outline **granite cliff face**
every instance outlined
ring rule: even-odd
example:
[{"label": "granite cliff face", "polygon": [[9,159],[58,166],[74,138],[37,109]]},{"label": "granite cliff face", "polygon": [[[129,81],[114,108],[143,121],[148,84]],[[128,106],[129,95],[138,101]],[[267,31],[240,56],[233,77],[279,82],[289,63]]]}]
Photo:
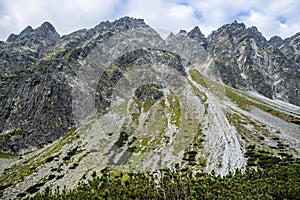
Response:
[{"label": "granite cliff face", "polygon": [[[90,115],[89,111],[94,112],[86,108],[80,108],[84,99],[94,95],[98,79],[98,74],[102,74],[109,63],[124,52],[143,46],[147,47],[151,46],[156,47],[163,43],[158,34],[141,20],[135,20],[128,18],[124,18],[113,22],[104,22],[89,30],[81,30],[66,36],[60,37],[53,26],[47,22],[43,23],[40,27],[33,29],[29,26],[18,35],[11,34],[6,41],[1,43],[1,83],[0,87],[1,91],[1,112],[0,131],[4,134],[0,139],[0,148],[2,151],[15,153],[29,148],[43,145],[56,140],[60,137],[71,127],[84,117]],[[86,70],[79,68],[80,63],[85,59]],[[134,40],[130,46],[126,45],[125,37],[128,42],[131,38]],[[93,78],[95,70],[97,75],[93,81]],[[146,41],[138,41],[142,39]]]},{"label": "granite cliff face", "polygon": [[[208,38],[208,50],[211,56],[213,57],[222,77],[224,83],[238,89],[256,91],[269,98],[278,99],[286,101],[296,105],[300,104],[299,83],[300,72],[299,69],[299,63],[297,63],[297,40],[292,38],[297,37],[297,34],[294,36],[283,41],[285,47],[278,46],[281,42],[273,38],[268,42],[257,29],[256,27],[246,28],[245,25],[234,22],[234,23],[226,25],[213,32]],[[289,46],[292,50],[286,50]],[[296,44],[293,45],[291,41],[292,41]]]},{"label": "granite cliff face", "polygon": [[22,31],[19,35],[10,35],[6,42],[2,43],[1,54],[1,81],[0,85],[1,95],[1,106],[0,131],[3,133],[0,138],[0,146],[1,150],[16,153],[23,149],[40,146],[56,140],[66,132],[68,128],[74,124],[72,118],[72,101],[70,93],[71,90],[66,81],[66,75],[72,73],[72,69],[70,69],[68,64],[63,67],[58,64],[66,61],[54,59],[47,59],[55,43],[60,37],[53,26],[49,23],[45,21],[41,26],[34,30],[29,26]]},{"label": "granite cliff face", "polygon": [[[71,187],[86,174],[93,170],[99,170],[108,165],[123,170],[150,170],[162,167],[172,167],[176,164],[209,173],[213,171],[217,174],[224,175],[237,169],[243,170],[247,165],[260,166],[260,162],[251,157],[251,151],[263,152],[264,156],[275,157],[283,162],[287,155],[290,160],[300,157],[299,134],[300,117],[299,34],[286,39],[274,37],[267,41],[255,27],[248,28],[237,22],[225,25],[205,37],[197,26],[189,32],[181,31],[176,35],[172,33],[164,41],[156,31],[139,19],[125,17],[113,22],[103,22],[93,28],[79,30],[68,35],[60,36],[48,21],[35,29],[29,26],[18,35],[11,34],[6,42],[0,42],[0,153],[14,157],[4,160],[0,170],[0,196],[4,189],[4,198],[12,198],[18,195],[25,196],[31,191],[27,187],[39,185],[38,189],[51,184]],[[49,173],[55,177],[47,182]],[[14,159],[16,153],[20,158]]]}]

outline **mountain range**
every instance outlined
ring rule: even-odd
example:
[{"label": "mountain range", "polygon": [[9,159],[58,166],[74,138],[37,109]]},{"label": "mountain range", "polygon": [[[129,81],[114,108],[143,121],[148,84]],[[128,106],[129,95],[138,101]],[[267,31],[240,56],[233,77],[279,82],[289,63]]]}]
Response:
[{"label": "mountain range", "polygon": [[300,33],[285,39],[276,36],[268,40],[254,27],[248,27],[235,21],[231,24],[226,24],[205,37],[197,26],[188,32],[182,29],[178,34],[171,33],[165,40],[141,19],[124,17],[112,22],[102,22],[93,28],[79,30],[61,37],[48,21],[35,29],[28,25],[19,35],[11,34],[6,41],[0,41],[0,162],[0,189],[4,198],[24,197],[50,185],[63,185],[70,188],[90,172],[100,170],[106,166],[111,166],[119,170],[132,171],[149,171],[163,167],[174,168],[178,163],[181,167],[223,176],[236,170],[244,170],[248,167],[261,167],[288,162],[299,162],[300,141]]}]

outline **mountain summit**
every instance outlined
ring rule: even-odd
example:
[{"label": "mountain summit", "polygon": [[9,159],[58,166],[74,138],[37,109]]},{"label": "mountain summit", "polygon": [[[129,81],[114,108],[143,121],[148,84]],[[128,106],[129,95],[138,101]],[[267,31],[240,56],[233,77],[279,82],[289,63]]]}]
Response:
[{"label": "mountain summit", "polygon": [[274,38],[269,41],[254,27],[247,28],[244,24],[236,22],[224,25],[206,37],[201,32],[199,27],[168,36],[164,41],[158,33],[141,19],[125,17],[112,22],[103,22],[90,29],[82,29],[61,37],[50,23],[46,22],[34,29],[29,26],[18,35],[12,34],[5,42],[0,42],[0,174],[0,195],[6,199],[28,196],[49,186],[74,187],[78,181],[84,181],[87,174],[93,171],[101,172],[103,168],[109,166],[119,171],[138,172],[152,171],[157,169],[178,167],[183,170],[189,169],[195,172],[224,176],[237,170],[244,171],[248,167],[263,168],[290,163],[299,162],[300,150],[300,92],[299,33],[287,39]]},{"label": "mountain summit", "polygon": [[31,26],[27,26],[19,35],[12,34],[8,37],[7,42],[15,42],[23,40],[26,38],[30,40],[43,40],[50,44],[51,44],[57,41],[60,37],[58,33],[56,31],[53,25],[48,22],[44,22],[41,26],[35,29],[34,30]]},{"label": "mountain summit", "polygon": [[188,34],[189,38],[190,36],[191,38],[196,40],[200,42],[200,43],[205,41],[206,39],[205,37],[200,30],[198,26],[194,27]]}]

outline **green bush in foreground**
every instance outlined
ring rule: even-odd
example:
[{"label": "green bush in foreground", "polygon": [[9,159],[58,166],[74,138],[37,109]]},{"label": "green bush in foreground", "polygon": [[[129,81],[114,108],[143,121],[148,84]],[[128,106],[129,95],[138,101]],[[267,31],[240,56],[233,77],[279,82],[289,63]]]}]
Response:
[{"label": "green bush in foreground", "polygon": [[93,173],[93,179],[86,183],[80,182],[75,190],[64,190],[60,192],[58,189],[53,190],[47,187],[44,192],[36,194],[32,199],[125,199],[300,199],[300,175],[299,164],[295,163],[284,166],[275,166],[261,170],[249,169],[243,174],[238,172],[234,175],[229,175],[222,178],[200,173],[194,174],[189,170],[174,170],[164,169],[149,173],[137,173],[117,172],[113,170],[107,169],[102,170],[102,174],[100,177]]}]

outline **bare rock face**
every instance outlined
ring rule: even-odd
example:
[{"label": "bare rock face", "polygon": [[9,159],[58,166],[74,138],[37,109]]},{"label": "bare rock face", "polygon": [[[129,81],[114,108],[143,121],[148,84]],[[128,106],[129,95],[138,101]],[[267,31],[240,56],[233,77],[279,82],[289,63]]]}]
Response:
[{"label": "bare rock face", "polygon": [[53,25],[48,22],[44,22],[41,26],[34,30],[31,26],[26,27],[19,35],[12,34],[8,37],[7,42],[17,42],[25,39],[33,41],[36,40],[38,41],[41,40],[47,43],[48,44],[52,44],[56,42],[60,37],[53,26]]},{"label": "bare rock face", "polygon": [[[66,132],[70,126],[74,125],[72,118],[72,103],[71,90],[67,83],[66,78],[62,73],[69,73],[66,65],[61,69],[49,62],[41,62],[35,67],[22,72],[18,71],[15,75],[10,75],[1,80],[0,86],[1,94],[1,106],[0,129],[3,134],[0,138],[0,146],[1,150],[15,153],[23,149],[25,150],[33,146],[40,146],[56,140]],[[14,134],[19,131],[22,134]]]},{"label": "bare rock face", "polygon": [[206,43],[206,39],[205,37],[200,30],[198,26],[197,26],[193,28],[188,34],[189,37],[193,39],[198,41],[199,43],[204,44]]},{"label": "bare rock face", "polygon": [[[300,62],[300,58],[299,54],[300,48],[300,33],[296,33],[296,34],[290,37],[283,40],[282,38],[280,41],[275,43],[273,42],[276,47],[282,52],[283,52],[286,57],[290,59],[295,61],[298,65]],[[272,38],[271,37],[270,42],[271,42],[275,39],[271,40]]]},{"label": "bare rock face", "polygon": [[1,74],[5,71],[9,69],[9,71],[13,70],[17,68],[24,67],[31,65],[37,62],[38,60],[51,53],[50,48],[58,41],[60,37],[53,26],[48,22],[44,22],[40,27],[34,29],[30,26],[26,27],[19,35],[11,34],[0,50]]},{"label": "bare rock face", "polygon": [[[70,128],[78,123],[78,117],[76,112],[78,105],[84,109],[86,105],[82,105],[82,99],[85,100],[85,96],[95,95],[98,82],[105,69],[115,58],[132,49],[144,47],[157,47],[164,42],[155,31],[145,24],[143,20],[125,17],[114,22],[103,22],[89,30],[82,30],[60,37],[53,26],[47,22],[35,29],[29,26],[18,35],[11,34],[6,42],[1,42],[0,52],[4,52],[0,56],[1,80],[0,84],[1,98],[0,134],[0,149],[5,152],[16,153],[22,150],[26,151],[33,147],[39,147],[58,139]],[[129,46],[124,41],[133,38]],[[82,61],[87,64],[80,68]],[[106,48],[116,53],[106,52]],[[97,75],[94,81],[91,76]],[[98,63],[99,58],[102,62]],[[82,87],[86,83],[86,87]]]},{"label": "bare rock face", "polygon": [[[234,23],[225,25],[212,33],[208,38],[208,50],[211,56],[213,57],[222,77],[224,83],[238,89],[256,91],[269,98],[273,98],[278,99],[292,103],[296,105],[300,105],[299,80],[300,74],[296,56],[293,58],[293,52],[288,51],[284,44],[288,41],[294,41],[297,39],[288,39],[284,41],[277,37],[272,38],[268,42],[257,29],[256,27],[246,28],[245,25],[234,22]],[[285,48],[285,51],[281,50]]]}]

